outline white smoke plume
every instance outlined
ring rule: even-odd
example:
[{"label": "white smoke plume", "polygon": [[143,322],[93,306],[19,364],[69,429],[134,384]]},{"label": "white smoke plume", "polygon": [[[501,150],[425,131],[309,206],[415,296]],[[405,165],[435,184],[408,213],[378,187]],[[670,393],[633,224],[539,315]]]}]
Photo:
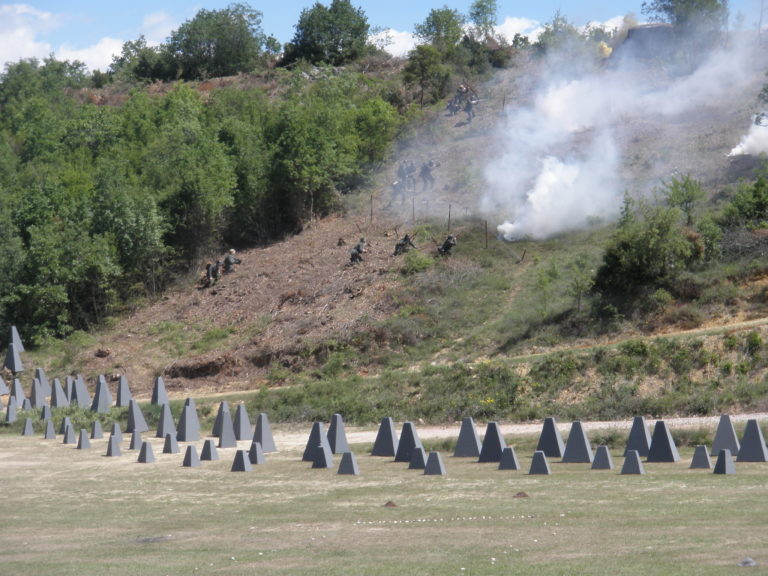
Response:
[{"label": "white smoke plume", "polygon": [[739,144],[733,148],[729,154],[730,157],[745,155],[758,155],[768,153],[768,127],[758,123],[753,123],[748,132],[741,140]]}]

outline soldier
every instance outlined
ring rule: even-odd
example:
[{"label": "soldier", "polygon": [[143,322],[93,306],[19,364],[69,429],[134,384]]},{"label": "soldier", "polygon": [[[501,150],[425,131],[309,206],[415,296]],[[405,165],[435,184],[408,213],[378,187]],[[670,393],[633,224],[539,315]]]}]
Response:
[{"label": "soldier", "polygon": [[394,256],[400,255],[407,252],[412,248],[416,249],[416,247],[413,243],[409,235],[405,233],[405,236],[396,243],[394,251]]},{"label": "soldier", "polygon": [[456,237],[450,233],[442,244],[438,248],[438,254],[442,256],[446,256],[450,255],[452,248],[456,245],[457,241]]},{"label": "soldier", "polygon": [[434,186],[435,179],[432,173],[432,170],[435,165],[433,161],[423,163],[419,174],[423,184],[423,190],[430,189]]},{"label": "soldier", "polygon": [[470,124],[475,115],[474,106],[477,102],[475,99],[470,97],[467,101],[464,110],[467,115],[467,123]]},{"label": "soldier", "polygon": [[406,199],[406,195],[405,180],[396,180],[392,185],[392,197],[390,203],[390,206],[395,200],[399,195],[401,205],[403,205]]},{"label": "soldier", "polygon": [[227,255],[224,260],[223,267],[224,265],[224,273],[228,273],[234,270],[234,264],[240,264],[241,260],[236,257],[234,249],[230,249],[229,253]]},{"label": "soldier", "polygon": [[410,190],[415,191],[416,185],[415,175],[416,173],[416,166],[413,160],[407,160],[405,170],[406,174],[405,183],[406,191]]},{"label": "soldier", "polygon": [[359,241],[350,251],[350,264],[354,265],[355,264],[363,261],[362,254],[366,252],[366,241],[364,237],[361,237]]},{"label": "soldier", "polygon": [[221,276],[222,262],[218,259],[211,269],[211,276],[214,283],[219,280]]}]

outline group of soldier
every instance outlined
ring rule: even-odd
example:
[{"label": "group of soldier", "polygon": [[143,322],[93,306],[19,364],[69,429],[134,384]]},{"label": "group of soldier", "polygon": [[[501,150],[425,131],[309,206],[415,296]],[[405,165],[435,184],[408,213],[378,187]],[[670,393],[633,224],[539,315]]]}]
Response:
[{"label": "group of soldier", "polygon": [[[354,265],[363,261],[363,254],[367,252],[367,242],[365,237],[361,237],[354,247],[350,249],[350,265]],[[393,256],[398,256],[407,253],[411,248],[416,249],[417,248],[409,234],[405,234],[402,238],[398,239],[394,248]],[[451,250],[457,243],[457,239],[455,235],[449,234],[442,243],[437,245],[437,254],[441,256],[447,256],[451,254]]]},{"label": "group of soldier", "polygon": [[456,91],[455,95],[449,101],[446,107],[450,116],[454,116],[459,112],[463,110],[467,115],[467,124],[471,123],[475,115],[474,107],[479,101],[469,88],[464,84],[460,84]]},{"label": "group of soldier", "polygon": [[206,263],[206,269],[200,280],[200,284],[202,288],[213,286],[221,278],[222,274],[226,274],[232,272],[236,264],[241,264],[241,260],[235,256],[236,252],[231,248],[223,260],[218,260],[214,263],[210,261]]},{"label": "group of soldier", "polygon": [[[397,171],[397,178],[392,185],[392,203],[399,197],[401,205],[405,202],[407,192],[408,193],[416,194],[416,180],[417,168],[415,163],[411,159],[400,162]],[[418,175],[422,183],[422,192],[434,187],[435,182],[434,169],[440,166],[440,163],[432,159],[424,161],[418,171]]]}]

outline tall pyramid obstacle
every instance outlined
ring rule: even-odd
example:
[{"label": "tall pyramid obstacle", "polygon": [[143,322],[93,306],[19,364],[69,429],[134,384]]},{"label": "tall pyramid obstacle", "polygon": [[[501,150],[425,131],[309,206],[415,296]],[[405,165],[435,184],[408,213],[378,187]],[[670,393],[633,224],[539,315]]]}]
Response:
[{"label": "tall pyramid obstacle", "polygon": [[476,430],[476,426],[472,417],[465,417],[462,421],[460,430],[453,456],[456,457],[479,457],[481,449],[481,442]]},{"label": "tall pyramid obstacle", "polygon": [[237,442],[232,421],[230,411],[223,412],[221,431],[218,446],[220,448],[228,448],[237,447]]},{"label": "tall pyramid obstacle", "polygon": [[244,441],[252,438],[252,432],[250,420],[247,410],[244,404],[239,404],[236,410],[234,420],[234,433],[236,441]]},{"label": "tall pyramid obstacle", "polygon": [[50,396],[52,392],[52,388],[48,378],[43,368],[38,367],[35,370],[34,378],[36,378],[40,381],[42,388],[43,393],[46,397]]},{"label": "tall pyramid obstacle", "polygon": [[74,393],[75,382],[73,376],[67,375],[65,379],[64,391],[68,402],[71,404]]},{"label": "tall pyramid obstacle", "polygon": [[4,366],[15,375],[23,371],[24,369],[19,353],[12,341],[9,346],[5,357]]},{"label": "tall pyramid obstacle", "polygon": [[427,455],[423,447],[424,446],[418,446],[413,450],[410,462],[409,463],[409,469],[416,469],[423,470],[426,465]]},{"label": "tall pyramid obstacle", "polygon": [[360,475],[360,471],[355,457],[352,452],[347,451],[342,453],[342,458],[338,469],[337,474],[342,475]]},{"label": "tall pyramid obstacle", "polygon": [[221,401],[220,403],[214,423],[212,432],[212,436],[219,437],[221,433],[221,429],[223,416],[224,412],[230,413],[229,403],[226,401]]},{"label": "tall pyramid obstacle", "polygon": [[582,426],[581,421],[573,421],[562,459],[563,463],[592,463],[593,459],[593,452],[588,438]]},{"label": "tall pyramid obstacle", "polygon": [[52,388],[50,405],[53,407],[68,407],[70,403],[63,388],[59,379],[54,377]]},{"label": "tall pyramid obstacle", "polygon": [[597,447],[597,448],[591,468],[593,470],[613,470],[614,466],[610,452],[605,444]]},{"label": "tall pyramid obstacle", "polygon": [[446,472],[442,458],[439,452],[433,451],[428,455],[426,464],[424,470],[424,475],[438,475],[445,476]]},{"label": "tall pyramid obstacle", "polygon": [[255,465],[260,465],[265,463],[264,452],[260,443],[258,442],[252,442],[250,448],[248,452],[248,456],[251,463]]},{"label": "tall pyramid obstacle", "polygon": [[251,461],[250,460],[247,451],[243,450],[238,450],[235,455],[235,457],[231,469],[232,472],[249,472],[253,470]]},{"label": "tall pyramid obstacle", "polygon": [[52,418],[52,410],[50,405],[46,404],[44,404],[41,410],[40,415],[40,419],[43,420],[48,420]]},{"label": "tall pyramid obstacle", "polygon": [[721,449],[718,455],[716,463],[713,472],[715,474],[735,474],[736,472],[735,465],[733,461],[732,455],[729,449]]},{"label": "tall pyramid obstacle", "polygon": [[565,445],[559,430],[557,426],[555,418],[549,417],[544,420],[541,434],[537,446],[536,451],[541,451],[549,458],[562,458],[565,451]]},{"label": "tall pyramid obstacle", "polygon": [[31,418],[27,417],[24,422],[24,425],[22,431],[22,436],[31,436],[35,433],[34,432],[33,426]]},{"label": "tall pyramid obstacle", "polygon": [[77,404],[83,407],[87,407],[91,405],[91,399],[82,375],[77,374],[75,378],[73,397],[70,402],[72,404]]},{"label": "tall pyramid obstacle", "polygon": [[73,426],[70,424],[66,426],[64,433],[63,444],[75,444],[76,440]]},{"label": "tall pyramid obstacle", "polygon": [[119,423],[114,423],[111,428],[110,437],[115,438],[118,443],[121,443],[123,440],[123,435]]},{"label": "tall pyramid obstacle", "polygon": [[500,462],[503,450],[506,446],[506,444],[497,422],[488,422],[478,461],[482,463],[489,462]]},{"label": "tall pyramid obstacle", "polygon": [[112,397],[107,384],[106,380],[103,375],[99,375],[97,379],[97,386],[91,406],[91,411],[98,413],[107,413],[112,403]]},{"label": "tall pyramid obstacle", "polygon": [[499,470],[519,470],[520,468],[519,462],[513,447],[508,446],[503,449],[501,458],[499,464]]},{"label": "tall pyramid obstacle", "polygon": [[152,446],[149,441],[143,441],[141,446],[140,451],[138,458],[138,463],[151,463],[155,462],[155,459]]},{"label": "tall pyramid obstacle", "polygon": [[631,450],[627,452],[620,474],[625,475],[643,475],[645,472],[638,450]]},{"label": "tall pyramid obstacle", "polygon": [[729,449],[732,455],[737,455],[741,447],[729,415],[723,413],[720,418],[713,442],[711,453],[712,456],[718,456],[721,449]]},{"label": "tall pyramid obstacle", "polygon": [[764,462],[768,461],[768,452],[762,431],[756,419],[749,419],[747,423],[741,442],[741,446],[737,458],[737,462]]},{"label": "tall pyramid obstacle", "polygon": [[183,407],[177,430],[177,440],[181,442],[193,442],[200,440],[200,430],[199,421],[194,400],[188,398]]},{"label": "tall pyramid obstacle", "polygon": [[40,409],[45,403],[45,396],[41,382],[36,378],[34,378],[31,390],[30,399],[31,404],[33,409]]},{"label": "tall pyramid obstacle", "polygon": [[14,378],[12,381],[10,396],[11,397],[15,398],[16,402],[17,408],[22,406],[25,396],[20,380],[18,378]]},{"label": "tall pyramid obstacle", "polygon": [[169,400],[163,378],[161,376],[157,376],[155,379],[151,401],[151,405],[157,405],[168,404]]},{"label": "tall pyramid obstacle", "polygon": [[56,436],[54,426],[52,420],[46,420],[45,426],[44,439],[55,439]]},{"label": "tall pyramid obstacle", "polygon": [[135,430],[132,432],[131,439],[129,445],[129,450],[140,450],[142,442],[141,432]]},{"label": "tall pyramid obstacle", "polygon": [[131,399],[129,402],[128,421],[126,431],[131,432],[137,431],[140,432],[147,432],[149,429],[143,414],[138,404],[135,400]]},{"label": "tall pyramid obstacle", "polygon": [[156,437],[161,438],[165,438],[167,434],[172,434],[176,439],[177,432],[170,408],[168,403],[162,405],[156,433]]},{"label": "tall pyramid obstacle", "polygon": [[18,331],[16,327],[12,325],[9,329],[7,341],[8,340],[9,343],[13,343],[16,349],[20,353],[26,352],[24,347]]},{"label": "tall pyramid obstacle", "polygon": [[81,450],[86,449],[91,449],[90,441],[87,429],[81,429],[80,432],[77,445],[77,449]]},{"label": "tall pyramid obstacle", "polygon": [[117,397],[116,404],[117,407],[127,407],[132,399],[132,395],[130,390],[127,377],[125,375],[121,375],[119,378],[117,393]]},{"label": "tall pyramid obstacle", "polygon": [[394,462],[410,462],[414,449],[421,447],[423,447],[416,430],[412,422],[408,421],[403,423]]},{"label": "tall pyramid obstacle", "polygon": [[551,470],[545,452],[541,450],[536,450],[533,455],[529,471],[529,475],[551,475]]},{"label": "tall pyramid obstacle", "polygon": [[200,457],[201,461],[210,461],[219,460],[218,451],[217,453],[216,445],[213,439],[206,439],[203,446]]},{"label": "tall pyramid obstacle", "polygon": [[165,437],[163,451],[164,454],[176,454],[180,452],[180,449],[176,437],[175,433],[168,433]]},{"label": "tall pyramid obstacle", "polygon": [[4,395],[8,395],[10,392],[10,390],[2,376],[0,376],[0,396]]},{"label": "tall pyramid obstacle", "polygon": [[342,454],[349,451],[349,447],[347,441],[343,419],[341,415],[337,413],[332,415],[331,421],[329,427],[327,438],[333,454]]},{"label": "tall pyramid obstacle", "polygon": [[23,401],[21,409],[25,411],[32,410],[32,406],[31,402],[29,398],[25,397]]},{"label": "tall pyramid obstacle", "polygon": [[193,445],[188,445],[184,457],[182,467],[199,467],[201,464],[197,451],[196,447]]},{"label": "tall pyramid obstacle", "polygon": [[65,416],[62,421],[59,427],[58,433],[60,434],[64,434],[66,430],[67,427],[72,425],[70,418],[67,416]]},{"label": "tall pyramid obstacle", "polygon": [[119,457],[122,453],[120,445],[120,440],[116,436],[112,435],[109,439],[108,444],[106,455],[108,457]]},{"label": "tall pyramid obstacle", "polygon": [[101,422],[98,419],[93,421],[92,425],[90,438],[95,440],[96,439],[102,439],[104,435]]},{"label": "tall pyramid obstacle", "polygon": [[328,446],[329,451],[330,449],[322,422],[315,421],[312,426],[302,457],[302,461],[309,462],[314,462],[315,458],[315,453],[319,446]]},{"label": "tall pyramid obstacle", "polygon": [[712,466],[709,455],[706,445],[697,445],[694,452],[691,463],[689,467],[691,469],[706,469],[708,470],[712,468]]},{"label": "tall pyramid obstacle", "polygon": [[314,452],[314,458],[312,462],[312,468],[331,468],[334,466],[333,457],[330,447],[327,441],[327,437],[323,436],[321,441],[317,446]]},{"label": "tall pyramid obstacle", "polygon": [[671,433],[663,420],[658,420],[655,425],[647,458],[647,462],[678,462],[680,458],[677,448],[674,443]]},{"label": "tall pyramid obstacle", "polygon": [[260,443],[264,452],[267,453],[277,451],[274,441],[269,421],[266,413],[260,413],[257,419],[254,434],[252,441]]},{"label": "tall pyramid obstacle", "polygon": [[381,421],[371,453],[372,456],[394,457],[396,453],[398,445],[398,438],[394,428],[394,423],[392,417],[384,417]]}]

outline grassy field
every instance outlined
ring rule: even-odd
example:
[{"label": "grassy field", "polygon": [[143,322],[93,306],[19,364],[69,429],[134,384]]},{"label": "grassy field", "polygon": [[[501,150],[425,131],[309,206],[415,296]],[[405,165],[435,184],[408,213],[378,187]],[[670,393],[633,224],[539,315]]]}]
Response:
[{"label": "grassy field", "polygon": [[55,439],[0,435],[0,474],[4,493],[0,505],[0,545],[3,551],[0,573],[19,575],[185,575],[196,574],[267,575],[333,574],[344,575],[640,574],[647,575],[732,573],[747,555],[759,563],[750,573],[768,573],[765,526],[768,509],[768,464],[737,464],[737,475],[719,477],[705,470],[688,470],[692,450],[684,447],[678,464],[645,464],[646,476],[620,476],[621,451],[613,450],[615,471],[590,471],[588,465],[551,462],[552,476],[528,476],[533,438],[515,438],[522,471],[498,471],[496,465],[454,458],[449,450],[442,453],[447,475],[427,476],[389,458],[371,457],[369,444],[353,445],[361,476],[337,476],[338,456],[333,469],[315,470],[301,460],[303,446],[285,446],[279,426],[273,430],[280,453],[267,454],[266,463],[247,473],[230,473],[235,449],[219,449],[220,459],[195,468],[181,467],[183,454],[162,455],[162,441],[152,438],[156,463],[138,464],[137,452],[125,450],[120,458],[106,458],[106,440],[93,440],[91,450],[78,450]]}]

